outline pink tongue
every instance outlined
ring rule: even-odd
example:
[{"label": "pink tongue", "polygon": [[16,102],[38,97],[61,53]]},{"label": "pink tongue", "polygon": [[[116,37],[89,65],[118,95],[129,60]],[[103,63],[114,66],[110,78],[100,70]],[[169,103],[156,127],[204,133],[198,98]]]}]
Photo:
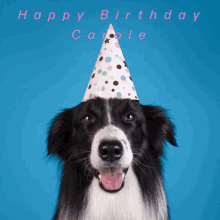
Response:
[{"label": "pink tongue", "polygon": [[101,177],[101,181],[104,187],[109,190],[114,190],[119,189],[122,183],[122,176],[123,172],[121,168],[117,170],[112,174],[111,172],[107,173],[104,173],[100,172]]}]

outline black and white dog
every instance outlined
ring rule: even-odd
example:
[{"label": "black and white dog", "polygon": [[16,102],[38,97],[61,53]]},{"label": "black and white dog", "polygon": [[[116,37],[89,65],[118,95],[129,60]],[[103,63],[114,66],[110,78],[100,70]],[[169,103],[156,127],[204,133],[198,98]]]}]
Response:
[{"label": "black and white dog", "polygon": [[166,197],[163,186],[161,157],[163,154],[163,146],[166,141],[175,146],[177,146],[175,138],[174,127],[162,108],[154,106],[142,105],[136,100],[111,98],[107,99],[96,97],[80,104],[74,108],[66,109],[53,119],[49,129],[47,141],[48,155],[59,158],[62,165],[62,179],[60,185],[59,199],[53,220],[124,220],[169,219],[169,214]]}]

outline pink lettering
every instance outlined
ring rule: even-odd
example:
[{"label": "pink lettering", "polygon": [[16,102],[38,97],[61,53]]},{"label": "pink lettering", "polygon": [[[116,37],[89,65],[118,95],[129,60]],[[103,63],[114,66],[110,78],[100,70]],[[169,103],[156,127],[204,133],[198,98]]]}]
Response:
[{"label": "pink lettering", "polygon": [[84,13],[84,11],[81,15],[81,17],[78,12],[78,19],[79,17],[78,22],[79,22]]},{"label": "pink lettering", "polygon": [[152,12],[154,11],[152,9],[150,18],[151,20],[154,13],[154,15],[154,19],[156,19],[156,14],[157,16],[156,12]]},{"label": "pink lettering", "polygon": [[116,18],[117,20],[119,12],[119,11],[117,11]]},{"label": "pink lettering", "polygon": [[[34,15],[35,20],[36,19],[40,19],[41,16],[41,12],[36,12]],[[35,16],[38,15],[38,17]]]},{"label": "pink lettering", "polygon": [[143,13],[141,10],[139,13],[139,19],[142,20],[141,16]]},{"label": "pink lettering", "polygon": [[[70,15],[68,12],[64,12],[63,18],[62,21],[69,19]],[[66,17],[67,14],[68,17]]]},{"label": "pink lettering", "polygon": [[[115,35],[115,37],[116,39],[120,39],[121,37],[121,33],[119,32],[118,31]],[[116,35],[119,34],[119,37],[117,38]]]},{"label": "pink lettering", "polygon": [[[139,35],[139,39],[143,40],[145,37],[145,33],[143,32],[142,31]],[[141,37],[142,37],[142,38],[141,39]]]},{"label": "pink lettering", "polygon": [[[171,19],[170,18],[172,10],[169,11],[171,12],[166,12],[164,16],[165,19]],[[169,17],[167,18],[166,15],[169,14]]]},{"label": "pink lettering", "polygon": [[[103,20],[103,19],[107,19],[108,18],[108,11],[106,10],[102,10],[101,17],[100,19]],[[107,16],[104,18],[103,17],[102,19],[103,15]],[[104,12],[107,12],[106,14],[102,13]]]},{"label": "pink lettering", "polygon": [[24,19],[26,19],[27,11],[26,9],[25,14],[21,14],[21,9],[19,13],[18,19],[20,19],[20,15],[24,15]]},{"label": "pink lettering", "polygon": [[[95,33],[94,32],[90,32],[88,36],[89,40],[90,39],[94,39],[95,35]],[[90,36],[91,33],[93,35],[92,38]]]},{"label": "pink lettering", "polygon": [[132,31],[131,29],[129,36],[128,40],[129,39],[130,39]]},{"label": "pink lettering", "polygon": [[[186,13],[185,12],[181,12],[179,15],[179,19],[185,19],[185,15]],[[183,17],[180,16],[183,15]]]},{"label": "pink lettering", "polygon": [[197,15],[197,17],[194,11],[194,21],[196,21],[200,13],[199,11]]},{"label": "pink lettering", "polygon": [[[48,21],[49,23],[49,20],[53,20],[55,17],[55,13],[54,12],[50,12],[49,14]],[[50,16],[53,15],[53,17]]]},{"label": "pink lettering", "polygon": [[73,39],[79,39],[80,37],[79,35],[78,38],[75,38],[74,35],[75,32],[79,32],[79,34],[82,33],[78,30],[74,30],[76,31],[73,31],[72,36]]},{"label": "pink lettering", "polygon": [[126,19],[127,19],[129,14],[131,14],[129,11],[126,15]]},{"label": "pink lettering", "polygon": [[103,35],[102,39],[104,39],[106,34],[108,33],[106,32],[104,32]]}]

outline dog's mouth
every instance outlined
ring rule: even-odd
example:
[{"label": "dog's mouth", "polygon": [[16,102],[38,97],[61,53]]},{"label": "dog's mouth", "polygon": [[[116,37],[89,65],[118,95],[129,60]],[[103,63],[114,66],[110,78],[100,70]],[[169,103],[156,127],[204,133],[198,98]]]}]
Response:
[{"label": "dog's mouth", "polygon": [[109,193],[114,193],[118,192],[124,187],[125,183],[125,178],[127,171],[128,173],[128,168],[124,169],[120,168],[104,168],[106,169],[102,169],[100,172],[97,170],[95,170],[95,176],[99,181],[99,186],[105,191]]}]

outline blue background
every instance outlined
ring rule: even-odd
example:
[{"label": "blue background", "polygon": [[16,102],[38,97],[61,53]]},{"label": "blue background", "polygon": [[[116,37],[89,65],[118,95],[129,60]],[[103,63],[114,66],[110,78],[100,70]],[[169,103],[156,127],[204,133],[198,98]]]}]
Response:
[{"label": "blue background", "polygon": [[[212,1],[140,1],[61,1],[40,1],[1,1],[0,14],[0,87],[1,108],[0,121],[0,167],[1,171],[0,184],[0,220],[35,220],[39,219],[46,220],[51,219],[56,205],[58,193],[58,170],[55,162],[49,162],[45,159],[46,151],[46,134],[49,122],[61,109],[73,107],[81,102],[103,42],[102,35],[112,22],[115,32],[121,32],[120,45],[135,85],[141,104],[149,104],[160,105],[169,110],[172,119],[176,126],[177,140],[179,148],[175,148],[168,144],[166,148],[167,160],[165,164],[164,182],[173,220],[192,220],[220,219],[220,192],[219,187],[220,149],[219,138],[220,106],[220,73],[219,64],[220,60],[219,15],[219,7]],[[80,39],[76,40],[72,39],[72,32],[77,29],[81,31]],[[100,20],[101,10],[109,10],[109,17],[104,20]],[[17,19],[20,11],[28,10],[26,19]],[[149,20],[152,9],[158,14],[156,20]],[[164,14],[172,10],[171,20],[164,20]],[[70,18],[62,22],[63,12],[70,12]],[[186,12],[185,20],[179,20],[177,15],[181,12]],[[54,12],[56,16],[54,20],[47,21],[50,12]],[[95,40],[89,40],[87,36],[91,32],[95,32]],[[138,38],[139,32],[145,32],[146,36],[143,41]],[[42,13],[40,20],[35,20],[34,15],[37,11]],[[78,23],[77,12],[85,13]],[[193,16],[194,11],[200,14],[195,22]],[[114,17],[119,9],[119,15],[117,21]],[[137,19],[142,10],[142,20]],[[125,17],[127,12],[131,12],[126,21]],[[127,39],[132,29],[131,40]]]}]

